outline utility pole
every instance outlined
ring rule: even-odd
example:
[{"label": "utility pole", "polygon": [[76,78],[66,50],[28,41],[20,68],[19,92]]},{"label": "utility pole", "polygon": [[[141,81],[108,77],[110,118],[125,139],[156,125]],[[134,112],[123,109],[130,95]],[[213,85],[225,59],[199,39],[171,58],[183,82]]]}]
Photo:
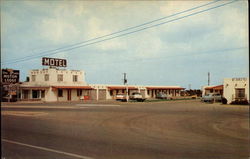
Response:
[{"label": "utility pole", "polygon": [[128,92],[128,86],[127,82],[126,73],[122,73],[124,74],[124,85],[126,85],[126,101],[128,102],[129,97]]},{"label": "utility pole", "polygon": [[124,80],[124,85],[126,85],[127,81],[126,77],[126,73],[122,73],[124,74],[124,78],[123,82]]},{"label": "utility pole", "polygon": [[208,72],[208,87],[210,84],[210,72]]}]

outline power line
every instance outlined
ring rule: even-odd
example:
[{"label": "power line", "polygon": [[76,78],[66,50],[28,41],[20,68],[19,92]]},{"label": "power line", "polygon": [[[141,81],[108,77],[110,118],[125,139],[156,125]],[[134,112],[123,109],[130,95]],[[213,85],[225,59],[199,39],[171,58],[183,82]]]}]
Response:
[{"label": "power line", "polygon": [[[130,27],[126,29],[121,30],[113,33],[107,34],[106,35],[91,39],[85,41],[70,45],[62,47],[55,49],[44,51],[43,51],[39,53],[38,54],[40,54],[40,55],[44,53],[53,52],[61,50],[64,51],[61,49],[65,49],[71,47],[72,47],[89,42],[96,40],[113,35],[123,32],[140,27],[146,25],[168,18],[181,14],[187,12],[203,7],[211,4],[216,3],[222,0],[217,0],[210,2],[203,5],[198,6],[193,8],[182,11],[168,16],[151,21],[141,24],[136,26]],[[37,56],[37,54],[36,55],[30,55],[22,58],[18,58],[10,60],[11,61],[15,60],[19,60],[27,58]]]},{"label": "power line", "polygon": [[[150,26],[146,27],[133,31],[126,33],[125,33],[112,37],[97,41],[83,45],[77,46],[71,48],[67,48],[63,50],[64,51],[68,51],[82,47],[83,47],[91,45],[105,41],[111,40],[116,38],[131,34],[148,29],[162,25],[168,23],[179,20],[185,18],[208,11],[214,9],[230,4],[238,0],[234,0],[229,2],[206,9],[196,12],[190,14],[177,18],[164,22],[160,23]],[[25,61],[35,58],[44,56],[48,56],[52,55],[57,54],[62,51],[60,51],[56,51],[53,53],[47,53],[42,55],[34,56],[36,57],[31,57],[27,59],[21,60],[17,60],[12,62],[8,62],[9,64],[14,63]]]}]

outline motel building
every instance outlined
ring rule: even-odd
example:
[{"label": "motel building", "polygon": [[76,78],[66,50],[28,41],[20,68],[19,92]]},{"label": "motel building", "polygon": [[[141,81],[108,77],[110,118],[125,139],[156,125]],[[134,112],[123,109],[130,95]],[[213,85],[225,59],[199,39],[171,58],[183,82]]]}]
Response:
[{"label": "motel building", "polygon": [[224,78],[223,83],[223,85],[209,86],[203,86],[202,89],[202,96],[206,95],[210,93],[216,94],[220,94],[225,98],[227,99],[227,103],[229,104],[235,101],[248,101],[249,104],[249,78]]},{"label": "motel building", "polygon": [[223,95],[223,85],[218,85],[214,86],[203,86],[202,91],[202,96],[206,95],[210,93]]},{"label": "motel building", "polygon": [[[38,69],[30,70],[28,76],[29,81],[23,82],[20,86],[21,100],[26,101],[39,101],[52,102],[69,101],[100,100],[104,100],[115,99],[117,94],[123,93],[125,94],[126,90],[126,86],[122,85],[115,85],[93,84],[87,84],[85,80],[85,75],[84,71],[76,70],[72,70],[60,69],[56,67],[51,67],[51,66],[45,69]],[[148,86],[128,85],[128,94],[130,95],[134,92],[140,92],[144,98],[155,98],[157,93],[162,92],[170,96],[175,97],[179,97],[181,90],[184,90],[184,88],[177,86]]]},{"label": "motel building", "polygon": [[92,88],[86,84],[85,79],[84,71],[74,70],[58,69],[54,67],[50,67],[52,68],[42,69],[37,69],[29,71],[29,81],[25,82],[24,82],[20,85],[21,95],[21,100],[30,100],[53,101],[69,101],[74,100],[72,101],[79,100],[81,96],[82,97],[86,97],[90,95],[90,91]]},{"label": "motel building", "polygon": [[249,78],[225,78],[223,84],[223,96],[227,99],[228,103],[230,103],[234,101],[238,101],[247,100],[249,104]]}]

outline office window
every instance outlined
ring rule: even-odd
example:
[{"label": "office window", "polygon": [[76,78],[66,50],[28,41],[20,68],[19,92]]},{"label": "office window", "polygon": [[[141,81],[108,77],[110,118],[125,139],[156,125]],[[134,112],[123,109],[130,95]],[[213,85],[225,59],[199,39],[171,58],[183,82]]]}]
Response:
[{"label": "office window", "polygon": [[82,96],[82,90],[81,89],[77,89],[77,96]]},{"label": "office window", "polygon": [[63,81],[63,75],[62,74],[58,74],[57,79],[57,81]]},{"label": "office window", "polygon": [[32,80],[33,82],[36,81],[36,75],[32,75]]},{"label": "office window", "polygon": [[58,89],[58,97],[63,97],[63,90],[62,89]]},{"label": "office window", "polygon": [[45,74],[44,76],[44,80],[47,81],[49,81],[49,74]]},{"label": "office window", "polygon": [[73,75],[73,82],[77,82],[78,80],[78,76],[77,75]]}]

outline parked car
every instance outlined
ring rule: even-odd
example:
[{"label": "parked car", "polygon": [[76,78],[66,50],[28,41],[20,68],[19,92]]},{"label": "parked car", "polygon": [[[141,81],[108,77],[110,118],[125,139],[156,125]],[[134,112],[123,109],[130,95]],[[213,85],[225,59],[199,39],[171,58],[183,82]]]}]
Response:
[{"label": "parked car", "polygon": [[117,94],[116,96],[116,100],[119,101],[126,101],[126,94]]},{"label": "parked car", "polygon": [[208,94],[207,94],[202,97],[202,101],[205,102],[215,102],[213,101],[217,102],[221,102],[222,98],[223,97],[219,94],[216,94],[210,93]]},{"label": "parked car", "polygon": [[167,99],[167,95],[165,93],[161,92],[160,92],[156,94],[156,98],[159,99]]},{"label": "parked car", "polygon": [[134,100],[142,102],[145,101],[145,98],[143,98],[142,94],[138,92],[133,92],[132,95],[129,96],[130,101],[131,100]]}]

